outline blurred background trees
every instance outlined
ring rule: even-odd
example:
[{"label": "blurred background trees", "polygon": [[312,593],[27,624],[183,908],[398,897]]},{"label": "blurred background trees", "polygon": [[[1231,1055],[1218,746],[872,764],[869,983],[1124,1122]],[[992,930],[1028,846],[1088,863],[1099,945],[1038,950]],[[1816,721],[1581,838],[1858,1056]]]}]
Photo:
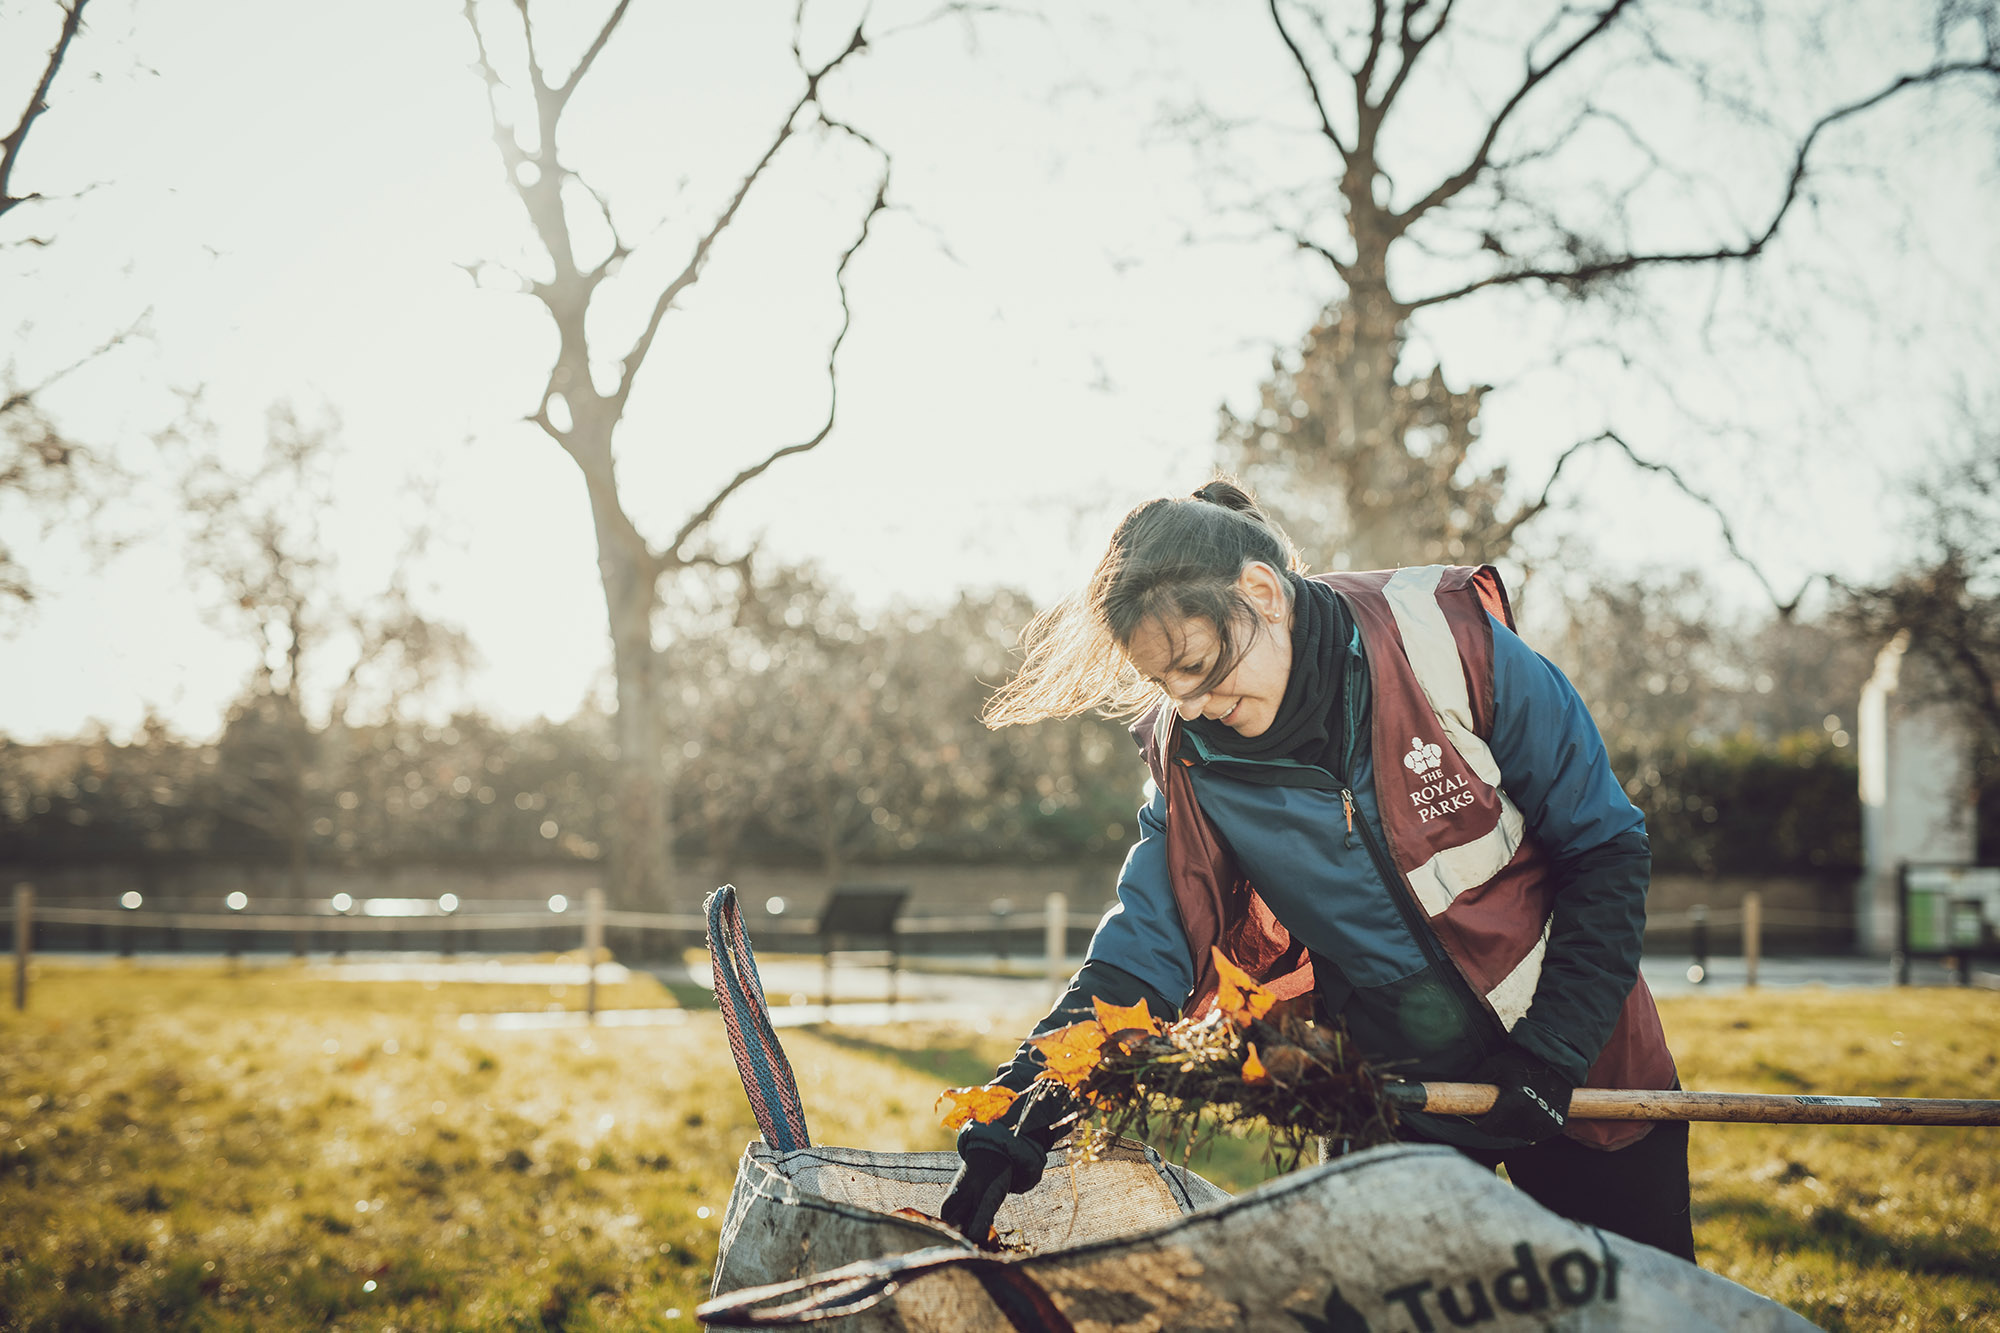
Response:
[{"label": "blurred background trees", "polygon": [[[1013,639],[1033,608],[1020,593],[967,593],[947,608],[898,607],[864,615],[809,568],[715,575],[684,604],[701,606],[701,626],[680,624],[660,685],[686,723],[673,768],[676,853],[691,872],[722,881],[758,864],[814,868],[837,882],[907,863],[1115,863],[1134,835],[1144,769],[1121,723],[1093,717],[989,733],[977,719],[989,687],[1009,670]],[[441,724],[363,713],[302,725],[282,691],[283,673],[262,671],[217,742],[192,744],[157,726],[124,745],[100,737],[49,746],[0,745],[0,863],[265,864],[282,880],[296,864],[368,866],[601,862],[616,828],[609,790],[616,762],[612,720],[589,710],[567,721],[509,728],[469,713]],[[1874,657],[1872,641],[1817,622],[1717,620],[1691,576],[1664,587],[1616,586],[1585,602],[1561,639],[1536,645],[1568,668],[1600,723],[1628,792],[1647,815],[1660,874],[1851,874],[1860,852],[1851,708]]]},{"label": "blurred background trees", "polygon": [[[697,608],[696,624],[679,624],[661,683],[686,725],[674,768],[675,847],[687,864],[726,878],[746,862],[814,867],[837,877],[898,860],[959,863],[1117,860],[1132,834],[1144,770],[1122,726],[1097,717],[994,734],[977,721],[988,690],[1007,671],[1013,640],[1033,608],[1019,593],[966,594],[948,608],[896,608],[865,617],[809,569],[752,570],[712,575],[680,605]],[[205,860],[266,865],[289,880],[295,865],[395,866],[603,860],[616,827],[610,788],[617,761],[612,720],[588,711],[568,721],[511,728],[465,713],[442,725],[362,708],[308,722],[288,682],[289,635],[273,625],[279,667],[260,667],[219,740],[193,744],[157,726],[123,745],[101,737],[47,746],[0,745],[0,864],[112,863],[182,865]]]}]

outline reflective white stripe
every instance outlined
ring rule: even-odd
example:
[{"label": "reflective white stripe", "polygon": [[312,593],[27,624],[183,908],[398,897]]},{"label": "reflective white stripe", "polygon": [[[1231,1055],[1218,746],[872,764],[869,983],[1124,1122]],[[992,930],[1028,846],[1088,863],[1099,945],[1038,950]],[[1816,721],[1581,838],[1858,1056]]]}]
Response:
[{"label": "reflective white stripe", "polygon": [[1524,818],[1503,790],[1498,793],[1502,810],[1496,826],[1474,841],[1438,852],[1431,859],[1409,873],[1406,877],[1428,916],[1435,917],[1443,913],[1459,894],[1488,881],[1512,860],[1524,837]]},{"label": "reflective white stripe", "polygon": [[1537,990],[1552,919],[1545,920],[1541,937],[1522,961],[1499,983],[1487,993],[1487,999],[1506,1030],[1510,1031],[1527,1012]]},{"label": "reflective white stripe", "polygon": [[[1475,732],[1464,668],[1456,642],[1436,597],[1445,566],[1427,566],[1399,569],[1386,582],[1383,590],[1402,639],[1406,656],[1446,739],[1480,781],[1497,790],[1502,776],[1490,749]],[[1495,827],[1469,843],[1441,851],[1407,875],[1413,890],[1429,916],[1440,915],[1457,895],[1488,880],[1512,860],[1524,837],[1524,818],[1503,791],[1499,792],[1502,813]]]},{"label": "reflective white stripe", "polygon": [[1492,788],[1500,786],[1501,775],[1489,748],[1475,733],[1465,676],[1457,645],[1437,599],[1437,588],[1447,567],[1438,565],[1398,569],[1387,581],[1383,590],[1403,641],[1405,652],[1419,683],[1450,742],[1480,779]]}]

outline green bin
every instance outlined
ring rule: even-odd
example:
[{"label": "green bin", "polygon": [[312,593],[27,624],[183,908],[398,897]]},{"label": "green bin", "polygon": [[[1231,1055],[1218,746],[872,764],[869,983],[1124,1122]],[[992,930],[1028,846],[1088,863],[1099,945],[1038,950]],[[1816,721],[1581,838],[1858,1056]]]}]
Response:
[{"label": "green bin", "polygon": [[1951,902],[1948,892],[1914,888],[1908,891],[1905,927],[1905,946],[1911,953],[1945,953],[1951,950],[1950,912]]}]

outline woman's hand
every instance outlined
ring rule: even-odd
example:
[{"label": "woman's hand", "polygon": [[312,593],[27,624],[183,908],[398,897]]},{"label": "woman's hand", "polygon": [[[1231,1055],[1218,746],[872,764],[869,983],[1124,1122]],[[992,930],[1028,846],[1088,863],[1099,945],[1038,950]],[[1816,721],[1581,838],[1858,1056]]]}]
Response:
[{"label": "woman's hand", "polygon": [[991,1241],[993,1221],[1001,1204],[1012,1189],[1013,1161],[1003,1149],[974,1141],[961,1147],[962,1165],[940,1209],[940,1219],[983,1248],[996,1248]]},{"label": "woman's hand", "polygon": [[1559,1134],[1566,1124],[1573,1087],[1567,1076],[1520,1046],[1511,1046],[1485,1060],[1474,1072],[1472,1081],[1495,1084],[1499,1092],[1492,1110],[1473,1121],[1474,1126],[1486,1134],[1535,1144]]},{"label": "woman's hand", "polygon": [[939,1211],[940,1219],[983,1248],[998,1248],[990,1239],[995,1215],[1008,1194],[1030,1192],[1041,1180],[1046,1162],[1046,1149],[1016,1128],[1002,1125],[973,1123],[961,1131],[956,1146],[963,1163]]}]

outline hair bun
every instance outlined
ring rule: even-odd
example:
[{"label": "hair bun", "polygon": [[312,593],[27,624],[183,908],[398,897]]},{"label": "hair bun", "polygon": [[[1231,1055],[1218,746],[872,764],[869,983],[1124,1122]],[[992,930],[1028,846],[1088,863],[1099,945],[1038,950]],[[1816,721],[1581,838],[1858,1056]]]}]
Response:
[{"label": "hair bun", "polygon": [[1191,493],[1194,498],[1264,522],[1266,517],[1254,498],[1230,477],[1218,476]]}]

